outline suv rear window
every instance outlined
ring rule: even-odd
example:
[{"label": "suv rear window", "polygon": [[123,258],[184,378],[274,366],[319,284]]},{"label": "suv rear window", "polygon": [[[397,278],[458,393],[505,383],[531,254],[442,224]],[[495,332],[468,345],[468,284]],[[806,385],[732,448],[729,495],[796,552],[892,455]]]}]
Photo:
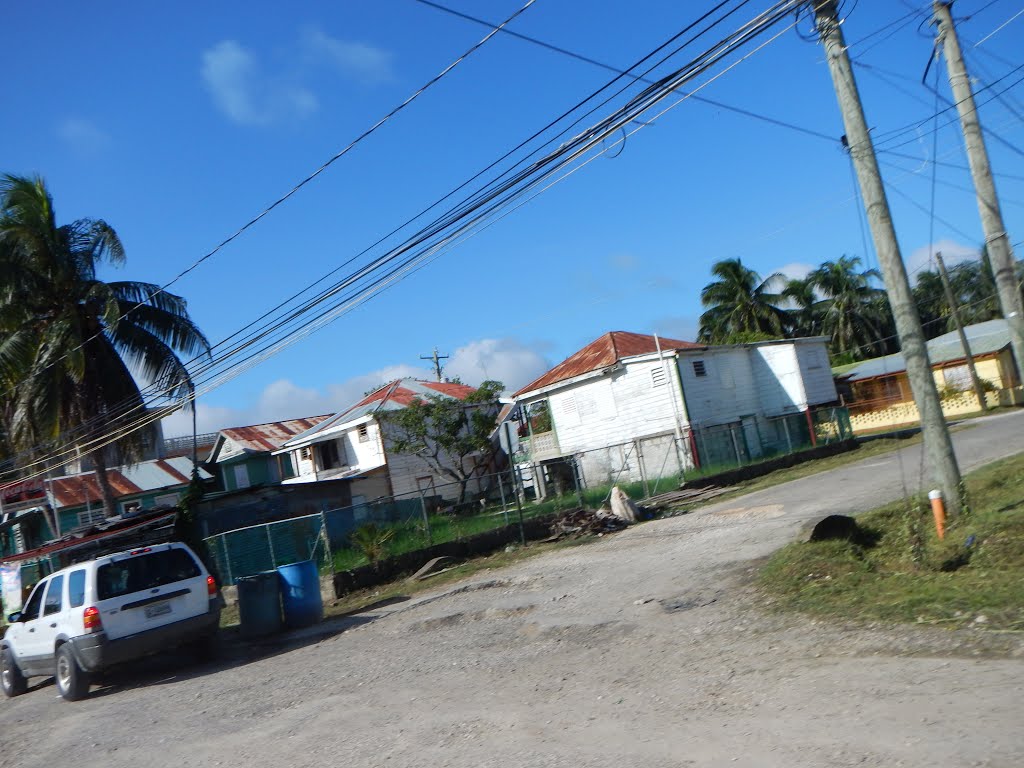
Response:
[{"label": "suv rear window", "polygon": [[99,567],[97,574],[97,594],[99,600],[113,598],[200,576],[200,569],[191,556],[184,550],[175,548],[146,554],[106,564]]}]

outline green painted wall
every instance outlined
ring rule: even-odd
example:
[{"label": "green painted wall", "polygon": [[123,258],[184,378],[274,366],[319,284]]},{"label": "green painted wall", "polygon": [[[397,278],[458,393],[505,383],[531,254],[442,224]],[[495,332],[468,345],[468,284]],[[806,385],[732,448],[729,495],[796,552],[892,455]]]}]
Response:
[{"label": "green painted wall", "polygon": [[244,465],[248,474],[248,487],[280,482],[276,468],[276,457],[264,455],[250,456],[242,456],[217,464],[218,470],[224,490],[231,491],[239,489],[236,479],[236,466]]}]

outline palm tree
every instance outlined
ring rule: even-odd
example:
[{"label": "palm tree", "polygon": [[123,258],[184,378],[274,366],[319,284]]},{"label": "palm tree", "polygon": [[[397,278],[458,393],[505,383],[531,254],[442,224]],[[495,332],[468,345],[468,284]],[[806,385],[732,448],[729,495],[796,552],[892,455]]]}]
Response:
[{"label": "palm tree", "polygon": [[[117,267],[125,262],[124,248],[112,227],[102,220],[82,219],[58,226],[50,194],[42,179],[7,175],[0,178],[0,411],[11,444],[30,454],[44,445],[79,448],[93,460],[107,516],[116,514],[113,490],[106,476],[109,457],[129,462],[139,459],[142,446],[141,432],[130,429],[144,409],[144,399],[132,371],[164,391],[169,402],[184,403],[193,386],[188,370],[177,354],[192,356],[209,353],[209,342],[188,316],[185,299],[143,282],[104,282],[97,278],[97,266],[104,262]],[[118,435],[116,453],[103,450],[102,436]]]},{"label": "palm tree", "polygon": [[881,300],[885,291],[872,285],[870,281],[880,279],[879,271],[872,269],[859,271],[860,258],[843,255],[838,260],[825,262],[808,276],[809,283],[822,298],[820,303],[822,331],[831,337],[833,355],[861,359],[870,355],[883,353],[886,321]]},{"label": "palm tree", "polygon": [[788,300],[790,307],[787,312],[789,319],[789,335],[796,337],[803,337],[814,336],[820,332],[819,302],[814,287],[808,279],[793,278],[787,281],[781,295]]},{"label": "palm tree", "polygon": [[748,268],[738,258],[719,261],[712,265],[711,274],[718,279],[705,286],[701,293],[701,303],[707,310],[701,315],[700,322],[699,340],[708,343],[724,343],[739,337],[749,338],[756,337],[769,338],[782,336],[786,325],[786,313],[777,306],[783,297],[772,290],[781,278],[781,274],[775,273],[762,280],[758,273]]}]

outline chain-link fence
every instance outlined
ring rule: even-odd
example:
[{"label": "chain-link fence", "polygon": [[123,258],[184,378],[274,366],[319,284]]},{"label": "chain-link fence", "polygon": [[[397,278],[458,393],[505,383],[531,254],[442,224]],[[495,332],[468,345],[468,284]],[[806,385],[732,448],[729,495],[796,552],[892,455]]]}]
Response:
[{"label": "chain-link fence", "polygon": [[320,513],[231,530],[205,539],[222,584],[233,584],[237,578],[312,558],[321,566],[345,571],[388,557],[478,535],[578,506],[598,506],[605,501],[612,485],[622,485],[634,499],[677,488],[685,480],[713,474],[850,437],[849,419],[844,408],[833,408],[770,419],[741,419],[733,423],[651,436],[533,464],[518,464],[496,473],[476,477],[471,484],[432,484],[418,491],[327,510]]},{"label": "chain-link fence", "polygon": [[579,485],[584,489],[634,482],[645,496],[672,488],[685,481],[717,474],[811,448],[853,438],[849,415],[845,408],[837,406],[771,418],[749,416],[726,424],[687,427],[679,431],[647,436],[593,450],[575,452],[569,456],[544,462],[546,480],[561,473],[551,469],[560,464],[566,465],[565,477],[577,474]]},{"label": "chain-link fence", "polygon": [[[523,520],[553,511],[568,502],[533,503],[533,491],[513,469],[475,478],[472,487],[480,491],[464,492],[459,484],[434,484],[420,491],[326,510],[321,513],[239,528],[206,538],[205,542],[222,584],[233,584],[239,578],[303,560],[314,559],[322,569],[329,565],[338,570],[347,570],[385,557],[471,536],[506,526],[518,526],[521,511]],[[462,498],[455,503],[447,499]]]}]

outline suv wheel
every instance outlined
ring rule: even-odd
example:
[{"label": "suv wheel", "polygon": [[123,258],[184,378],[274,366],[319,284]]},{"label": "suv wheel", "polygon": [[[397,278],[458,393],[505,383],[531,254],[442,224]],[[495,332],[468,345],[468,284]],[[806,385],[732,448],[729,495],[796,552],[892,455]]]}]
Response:
[{"label": "suv wheel", "polygon": [[79,666],[70,645],[66,643],[57,648],[56,659],[56,683],[58,691],[65,700],[72,701],[80,700],[88,694],[90,682],[87,673]]},{"label": "suv wheel", "polygon": [[15,663],[12,652],[9,648],[4,648],[0,653],[0,685],[5,696],[12,697],[23,694],[27,689],[27,680]]}]

